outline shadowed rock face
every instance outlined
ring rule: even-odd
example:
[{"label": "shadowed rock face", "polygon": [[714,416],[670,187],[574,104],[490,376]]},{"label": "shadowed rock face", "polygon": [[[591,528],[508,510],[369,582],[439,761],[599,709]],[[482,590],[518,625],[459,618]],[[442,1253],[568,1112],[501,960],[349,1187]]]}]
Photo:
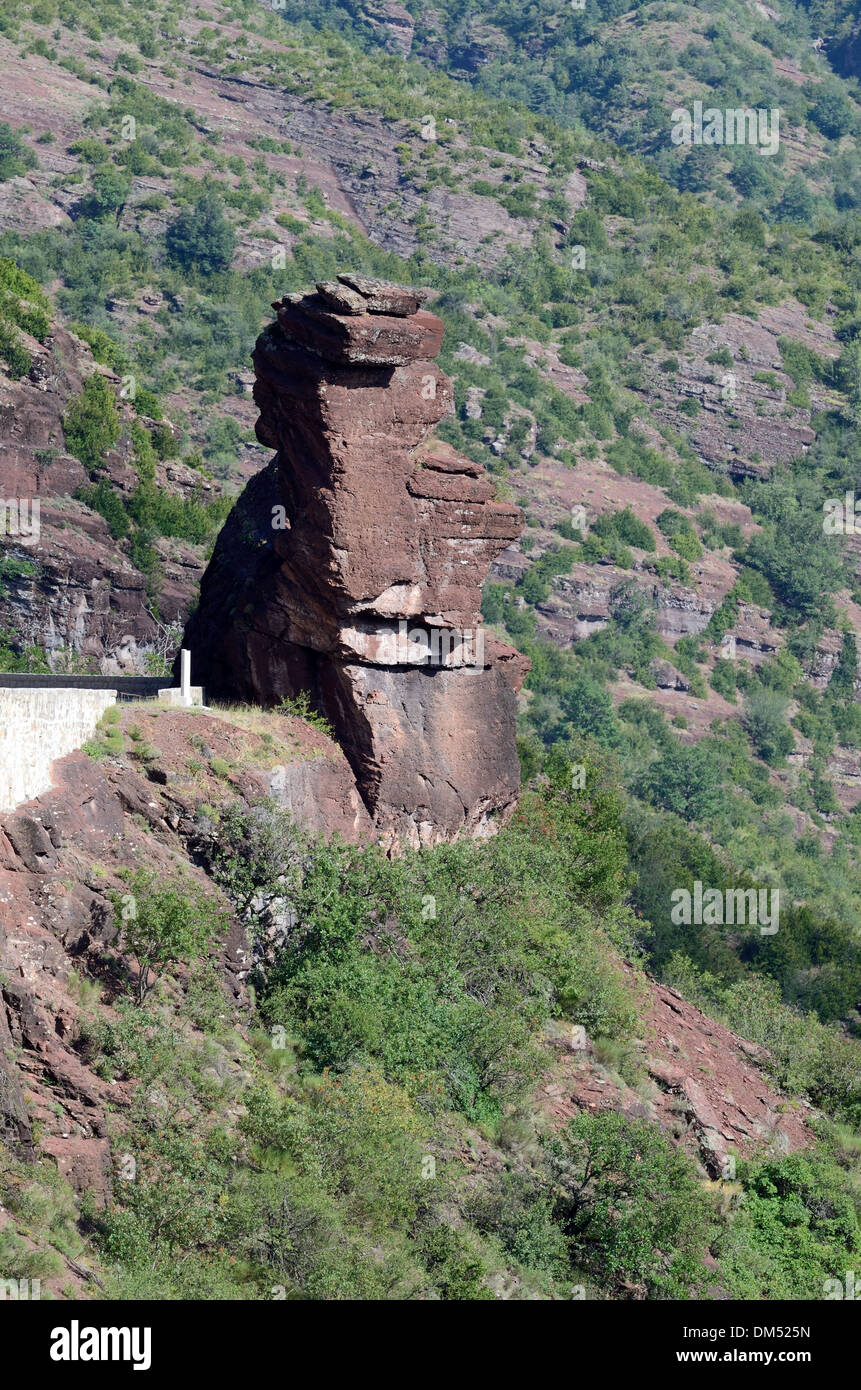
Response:
[{"label": "shadowed rock face", "polygon": [[522,659],[480,629],[481,588],[493,559],[519,535],[523,521],[519,508],[492,500],[493,487],[483,470],[442,444],[425,442],[436,424],[453,409],[452,385],[434,363],[444,331],[440,319],[421,308],[422,293],[347,274],[307,295],[290,295],[276,305],[277,321],[260,336],[254,354],[258,438],[278,452],[270,465],[251,480],[225,525],[202,583],[200,605],[186,632],[195,678],[212,696],[272,703],[305,690],[332,722],[381,838],[424,844],[460,833],[484,834],[516,798],[519,778],[514,739],[515,695],[527,667]]},{"label": "shadowed rock face", "polygon": [[827,49],[832,62],[839,73],[846,77],[861,75],[861,24],[858,24],[835,46],[829,42]]}]

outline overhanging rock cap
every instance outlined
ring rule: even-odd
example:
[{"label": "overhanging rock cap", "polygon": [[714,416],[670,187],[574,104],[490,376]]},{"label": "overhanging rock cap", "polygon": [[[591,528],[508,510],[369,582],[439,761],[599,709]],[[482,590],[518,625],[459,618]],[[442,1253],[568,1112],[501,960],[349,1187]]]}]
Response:
[{"label": "overhanging rock cap", "polygon": [[273,303],[281,330],[288,339],[336,365],[401,366],[417,360],[435,358],[441,349],[443,324],[437,316],[419,308],[425,293],[351,275],[353,283],[364,287],[365,293],[341,282],[320,282],[316,294],[290,294]]}]

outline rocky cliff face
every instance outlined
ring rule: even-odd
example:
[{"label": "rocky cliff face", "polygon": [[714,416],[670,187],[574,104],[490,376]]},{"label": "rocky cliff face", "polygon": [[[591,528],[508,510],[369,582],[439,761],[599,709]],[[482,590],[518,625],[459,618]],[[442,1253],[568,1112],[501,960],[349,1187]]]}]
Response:
[{"label": "rocky cliff face", "polygon": [[[206,807],[236,801],[250,807],[270,797],[304,826],[354,842],[370,836],[370,822],[342,753],[326,736],[297,719],[257,713],[245,720],[142,704],[124,704],[117,727],[127,751],[100,762],[79,751],[54,762],[51,789],[8,814],[0,813],[0,1157],[5,1146],[22,1159],[48,1155],[78,1194],[86,1192],[99,1204],[111,1196],[110,1115],[126,1108],[132,1089],[123,1081],[108,1081],[93,1069],[82,1027],[86,1017],[76,985],[79,976],[97,980],[105,999],[95,1007],[101,1020],[111,1019],[118,988],[118,942],[110,891],[125,891],[120,871],[141,863],[167,878],[181,862],[195,893],[208,893],[206,873],[190,859],[190,845],[199,846]],[[231,918],[231,931],[214,949],[233,996],[239,995],[247,941],[243,924]],[[139,743],[157,754],[146,764],[134,755]],[[0,1240],[8,1216],[0,1206]]]},{"label": "rocky cliff face", "polygon": [[851,77],[861,75],[861,23],[859,23],[835,45],[830,42],[826,42],[826,49],[836,69],[842,76]]},{"label": "rocky cliff face", "polygon": [[452,385],[434,364],[443,337],[441,320],[421,307],[423,295],[362,277],[344,276],[311,295],[291,295],[276,305],[278,322],[261,334],[254,356],[259,440],[277,450],[276,459],[250,482],[226,524],[202,583],[200,605],[186,632],[196,678],[215,696],[271,703],[306,692],[331,721],[356,775],[359,789],[382,838],[423,844],[464,831],[479,835],[514,802],[519,783],[514,737],[515,696],[525,665],[511,650],[486,638],[480,626],[480,590],[492,561],[522,530],[520,509],[492,499],[492,485],[481,468],[427,438],[435,425],[452,410]]},{"label": "rocky cliff face", "polygon": [[[140,481],[128,432],[133,413],[120,397],[120,377],[95,363],[85,342],[55,322],[43,344],[26,334],[22,339],[33,361],[29,373],[16,381],[0,362],[0,502],[20,500],[28,516],[38,504],[39,523],[34,534],[19,536],[16,528],[6,535],[5,508],[0,513],[0,638],[20,648],[38,647],[56,670],[83,668],[113,673],[144,668],[145,654],[157,642],[158,630],[145,577],[132,560],[128,543],[115,539],[105,519],[80,499],[81,491],[96,479],[66,448],[62,420],[67,408],[91,375],[98,374],[113,387],[122,419],[122,434],[115,447],[108,449],[98,476],[116,495],[118,505],[127,506]],[[160,536],[157,546],[160,571],[159,612],[164,623],[184,622],[202,569],[201,547]],[[156,483],[161,491],[179,498],[211,500],[221,494],[221,485],[177,460],[157,464]]]}]

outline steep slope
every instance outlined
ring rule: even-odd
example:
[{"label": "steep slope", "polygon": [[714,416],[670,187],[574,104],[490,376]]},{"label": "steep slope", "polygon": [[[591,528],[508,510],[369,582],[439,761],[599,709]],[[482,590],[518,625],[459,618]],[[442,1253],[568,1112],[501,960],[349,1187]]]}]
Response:
[{"label": "steep slope", "polygon": [[[615,1],[598,5],[542,0],[525,11],[505,3],[477,4],[446,0],[428,9],[407,6],[415,16],[407,48],[402,27],[386,26],[367,6],[347,0],[314,0],[310,8],[285,1],[284,16],[343,31],[372,51],[378,45],[409,55],[493,96],[511,98],[565,126],[583,126],[647,158],[676,186],[704,196],[740,198],[748,205],[771,210],[783,200],[785,210],[806,220],[817,196],[826,195],[840,206],[856,206],[857,156],[844,137],[858,134],[859,92],[853,79],[856,31],[850,7],[786,2],[777,7],[746,0],[724,0],[708,5]],[[743,141],[729,143],[716,160],[707,149],[671,147],[669,136],[675,110],[692,108],[695,100],[706,110],[745,107],[780,113],[780,148],[759,160]]]},{"label": "steep slope", "polygon": [[[164,672],[199,582],[205,546],[183,541],[183,534],[203,540],[224,510],[221,484],[175,457],[172,427],[162,419],[152,419],[123,399],[129,379],[96,362],[84,340],[47,318],[31,333],[16,326],[15,354],[23,354],[0,370],[0,477],[3,494],[3,524],[0,539],[0,634],[6,669],[132,671]],[[152,498],[160,496],[160,525],[151,529]],[[37,287],[32,281],[21,290],[36,297]],[[2,261],[0,274],[10,275],[11,261]],[[155,438],[164,457],[158,458],[152,442]]]},{"label": "steep slope", "polygon": [[[859,773],[857,704],[858,554],[852,534],[823,533],[823,506],[856,486],[858,232],[850,198],[799,218],[765,198],[737,206],[678,191],[625,151],[393,54],[366,54],[339,35],[313,33],[246,5],[157,10],[147,21],[95,4],[70,23],[23,2],[3,22],[11,131],[0,190],[8,200],[3,247],[53,290],[56,317],[77,323],[112,370],[135,377],[141,409],[169,417],[183,458],[238,481],[260,469],[267,455],[252,441],[250,350],[261,325],[260,305],[345,267],[432,287],[447,332],[439,365],[453,378],[457,415],[440,426],[442,440],[496,476],[527,514],[524,538],[501,556],[484,600],[487,619],[534,660],[521,715],[529,766],[584,727],[624,749],[630,786],[646,789],[647,804],[692,818],[749,873],[785,873],[786,891],[851,924]],[[156,506],[152,490],[131,503],[119,480],[102,488],[98,500],[157,600],[159,530],[207,544],[215,518]],[[656,770],[668,760],[689,778],[700,767],[694,789],[665,786]],[[706,784],[717,769],[733,790],[719,816]],[[13,636],[4,663],[40,658]],[[65,628],[61,584],[44,625]],[[27,555],[15,552],[11,583],[26,586]],[[740,22],[774,32],[775,22],[746,8]],[[645,729],[642,700],[668,716]],[[166,432],[148,428],[153,449],[171,449]],[[663,22],[644,7],[643,40]],[[51,113],[37,94],[56,76]]]},{"label": "steep slope", "polygon": [[[775,1059],[606,951],[596,919],[579,942],[581,981],[568,980],[568,1010],[589,1026],[547,1021],[537,1049],[507,1037],[503,1072],[492,1062],[512,999],[483,1000],[479,1014],[494,1019],[494,1035],[456,1043],[449,1082],[437,1093],[433,1017],[416,997],[405,1021],[393,997],[387,1005],[387,1029],[425,1028],[422,1065],[411,1083],[381,1037],[354,1032],[334,999],[341,1046],[351,1037],[352,1063],[334,1081],[318,1071],[327,1022],[318,996],[316,1023],[305,1032],[299,999],[273,994],[265,977],[326,920],[317,873],[338,871],[347,902],[363,857],[313,845],[291,818],[362,841],[369,833],[342,757],[326,735],[290,715],[253,710],[181,711],[143,704],[105,722],[104,745],[61,761],[51,793],[5,817],[0,830],[0,1023],[5,1041],[1,1070],[0,1243],[8,1275],[27,1270],[55,1297],[146,1297],[155,1287],[176,1297],[266,1298],[273,1283],[304,1297],[559,1298],[604,1295],[634,1299],[692,1278],[713,1296],[735,1278],[720,1248],[744,1223],[733,1197],[746,1181],[816,1144],[808,1107],[790,1100],[766,1078]],[[649,1158],[676,1165],[681,1241],[694,1241],[691,1269],[662,1252],[609,1274],[573,1246],[570,1259],[546,1196],[554,1141],[573,1121],[589,1126],[597,1143],[619,1115],[634,1143],[659,1146]],[[385,915],[363,913],[352,966],[354,1004],[373,1011],[373,982],[425,959],[423,988],[451,1001],[461,971],[483,970],[485,990],[516,943],[503,935],[491,947],[496,966],[437,961],[404,898]],[[403,866],[434,892],[434,936],[442,941],[466,914],[476,944],[524,890],[533,914],[540,903],[515,866],[484,911],[470,851],[465,882],[445,883],[457,860]],[[201,954],[175,967],[158,960],[142,1009],[131,1004],[145,961],[134,923],[148,921],[144,889],[155,903],[193,901],[215,929]],[[503,857],[524,833],[549,890],[550,819],[562,829],[551,797],[530,826],[530,810]],[[274,1189],[259,1158],[272,1142],[296,1154],[300,1180],[278,1167]],[[476,1047],[489,1069],[467,1105],[463,1065]],[[709,1173],[732,1180],[728,1204],[715,1227]],[[517,1109],[489,1143],[488,1116],[504,1095]],[[596,866],[606,851],[599,834],[592,842],[587,879],[600,894]],[[356,1152],[336,1160],[327,1135],[331,1124]],[[303,1144],[325,1157],[327,1179],[314,1178]],[[386,1290],[364,1269],[371,1246]],[[316,1212],[299,1247],[288,1233]],[[429,1187],[418,1174],[433,1155],[436,1179]],[[518,1215],[523,1201],[534,1210],[529,1236]],[[236,864],[237,833],[244,839],[245,867]],[[38,1218],[48,1203],[55,1214],[50,1230]],[[246,992],[251,969],[258,1000]]]},{"label": "steep slope", "polygon": [[[856,90],[826,65],[852,62],[851,16],[844,6],[767,6],[435,7],[420,14],[386,0],[354,10],[362,31],[314,32],[330,6],[271,13],[243,0],[195,7],[13,1],[0,18],[6,126],[0,128],[4,497],[45,501],[44,553],[3,536],[4,664],[145,663],[170,649],[227,506],[219,489],[275,487],[291,418],[254,443],[251,356],[268,305],[346,270],[427,288],[445,332],[439,362],[454,391],[418,491],[468,488],[523,507],[526,532],[495,559],[484,618],[533,660],[520,702],[522,806],[495,838],[382,857],[354,773],[310,711],[308,681],[283,711],[123,709],[58,775],[53,794],[5,819],[2,844],[1,1267],[13,1277],[42,1268],[60,1295],[104,1287],[125,1297],[509,1298],[817,1297],[836,1271],[857,1268],[861,957],[856,938],[859,845],[858,550],[852,529],[825,531],[822,516],[861,480]],[[669,147],[669,107],[695,101],[781,106],[779,152]],[[674,920],[671,895],[697,887],[780,894],[780,931]],[[386,556],[353,553],[334,567],[377,572]],[[248,558],[241,505],[224,532]]]}]

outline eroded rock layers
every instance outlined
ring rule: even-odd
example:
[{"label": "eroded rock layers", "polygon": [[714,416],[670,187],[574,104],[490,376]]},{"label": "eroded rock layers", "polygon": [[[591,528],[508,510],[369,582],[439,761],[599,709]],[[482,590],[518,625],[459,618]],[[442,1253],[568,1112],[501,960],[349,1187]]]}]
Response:
[{"label": "eroded rock layers", "polygon": [[461,833],[481,834],[514,802],[519,784],[514,737],[516,696],[525,662],[480,629],[481,586],[495,557],[521,532],[520,509],[496,500],[484,470],[430,438],[433,429],[453,408],[452,385],[433,361],[441,346],[443,324],[422,306],[422,293],[347,274],[309,295],[289,295],[275,306],[278,321],[261,334],[254,353],[259,440],[277,451],[272,463],[250,482],[227,521],[202,584],[200,604],[184,639],[192,651],[194,679],[207,687],[210,698],[241,698],[269,704],[307,692],[312,704],[330,719],[356,775],[359,790],[381,836],[420,844]]}]

